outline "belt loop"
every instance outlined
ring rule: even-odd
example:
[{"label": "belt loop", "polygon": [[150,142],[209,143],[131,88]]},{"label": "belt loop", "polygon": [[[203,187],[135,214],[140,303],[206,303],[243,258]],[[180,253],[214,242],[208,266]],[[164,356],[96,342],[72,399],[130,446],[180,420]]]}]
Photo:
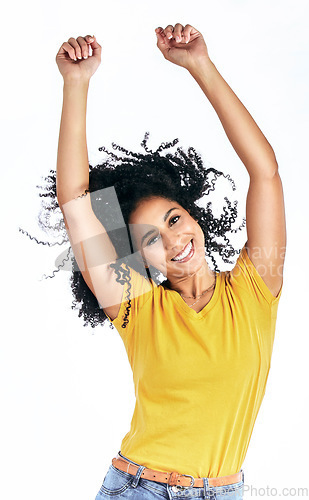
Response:
[{"label": "belt loop", "polygon": [[242,475],[242,480],[244,483],[244,471],[245,470],[241,469]]},{"label": "belt loop", "polygon": [[209,489],[209,485],[208,478],[203,477],[203,492],[205,500],[208,500],[210,498]]},{"label": "belt loop", "polygon": [[145,466],[141,466],[143,465],[139,466],[138,470],[132,482],[131,486],[135,489],[138,484],[139,480],[142,473],[145,468]]},{"label": "belt loop", "polygon": [[118,453],[118,455],[128,462],[135,465],[139,466],[140,464],[137,463],[129,459],[122,454],[120,450]]}]

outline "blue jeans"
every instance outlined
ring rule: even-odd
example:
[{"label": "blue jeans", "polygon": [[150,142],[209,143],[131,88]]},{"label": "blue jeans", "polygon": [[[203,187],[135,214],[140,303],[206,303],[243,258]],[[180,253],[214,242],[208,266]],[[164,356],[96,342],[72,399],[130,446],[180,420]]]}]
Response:
[{"label": "blue jeans", "polygon": [[112,465],[110,465],[101,487],[95,499],[96,500],[105,500],[113,498],[116,500],[120,499],[127,500],[164,500],[185,499],[190,500],[199,498],[204,500],[208,499],[215,500],[243,500],[244,474],[242,470],[242,481],[233,484],[222,486],[208,486],[208,478],[203,478],[204,487],[192,487],[194,486],[182,487],[178,486],[174,487],[164,483],[148,480],[140,477],[145,467],[130,460],[119,452],[119,455],[134,464],[139,465],[139,469],[135,476],[126,472],[119,470]]}]

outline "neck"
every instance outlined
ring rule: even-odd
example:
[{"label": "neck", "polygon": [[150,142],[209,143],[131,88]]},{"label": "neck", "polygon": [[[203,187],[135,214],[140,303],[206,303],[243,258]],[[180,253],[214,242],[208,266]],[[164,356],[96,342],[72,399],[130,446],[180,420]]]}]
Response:
[{"label": "neck", "polygon": [[166,283],[169,288],[176,291],[181,294],[185,296],[195,297],[201,294],[214,283],[215,279],[216,273],[210,269],[205,259],[201,267],[195,272],[191,274],[181,278],[173,278],[167,279]]}]

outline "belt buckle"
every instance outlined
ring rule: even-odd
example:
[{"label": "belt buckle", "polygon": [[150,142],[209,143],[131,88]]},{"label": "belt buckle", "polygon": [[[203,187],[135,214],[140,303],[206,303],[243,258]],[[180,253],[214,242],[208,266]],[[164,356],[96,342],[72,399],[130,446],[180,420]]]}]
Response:
[{"label": "belt buckle", "polygon": [[[177,492],[181,490],[183,490],[187,487],[183,486],[179,485],[175,485],[171,487],[173,492]],[[181,474],[181,476],[191,477],[191,483],[188,487],[189,487],[194,486],[194,484],[195,480],[193,476],[184,474]]]},{"label": "belt buckle", "polygon": [[189,487],[194,486],[195,478],[191,475],[182,474],[183,476],[190,477],[191,479],[191,485],[190,483]]},{"label": "belt buckle", "polygon": [[[195,480],[193,476],[185,474],[178,474],[174,472],[172,473],[171,474],[170,479],[168,483],[169,485],[171,481],[173,483],[176,478],[175,477],[176,475],[181,476],[190,477],[191,479],[191,483],[188,487],[190,487],[194,485]],[[186,488],[185,486],[177,485],[173,484],[175,485],[172,485],[172,491],[176,492],[182,490],[183,490]]]}]

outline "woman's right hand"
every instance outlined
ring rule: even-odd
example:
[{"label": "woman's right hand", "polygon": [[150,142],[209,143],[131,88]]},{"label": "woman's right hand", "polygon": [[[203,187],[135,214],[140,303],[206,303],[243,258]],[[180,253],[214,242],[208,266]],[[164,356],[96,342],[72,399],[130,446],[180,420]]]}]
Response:
[{"label": "woman's right hand", "polygon": [[[88,35],[84,37],[79,36],[77,39],[73,38],[69,38],[68,42],[64,42],[61,46],[56,56],[56,60],[59,70],[65,81],[68,80],[84,80],[89,81],[92,75],[94,74],[101,62],[101,51],[102,47],[98,44],[95,37]],[[90,55],[90,46],[92,50],[92,55]]]}]

